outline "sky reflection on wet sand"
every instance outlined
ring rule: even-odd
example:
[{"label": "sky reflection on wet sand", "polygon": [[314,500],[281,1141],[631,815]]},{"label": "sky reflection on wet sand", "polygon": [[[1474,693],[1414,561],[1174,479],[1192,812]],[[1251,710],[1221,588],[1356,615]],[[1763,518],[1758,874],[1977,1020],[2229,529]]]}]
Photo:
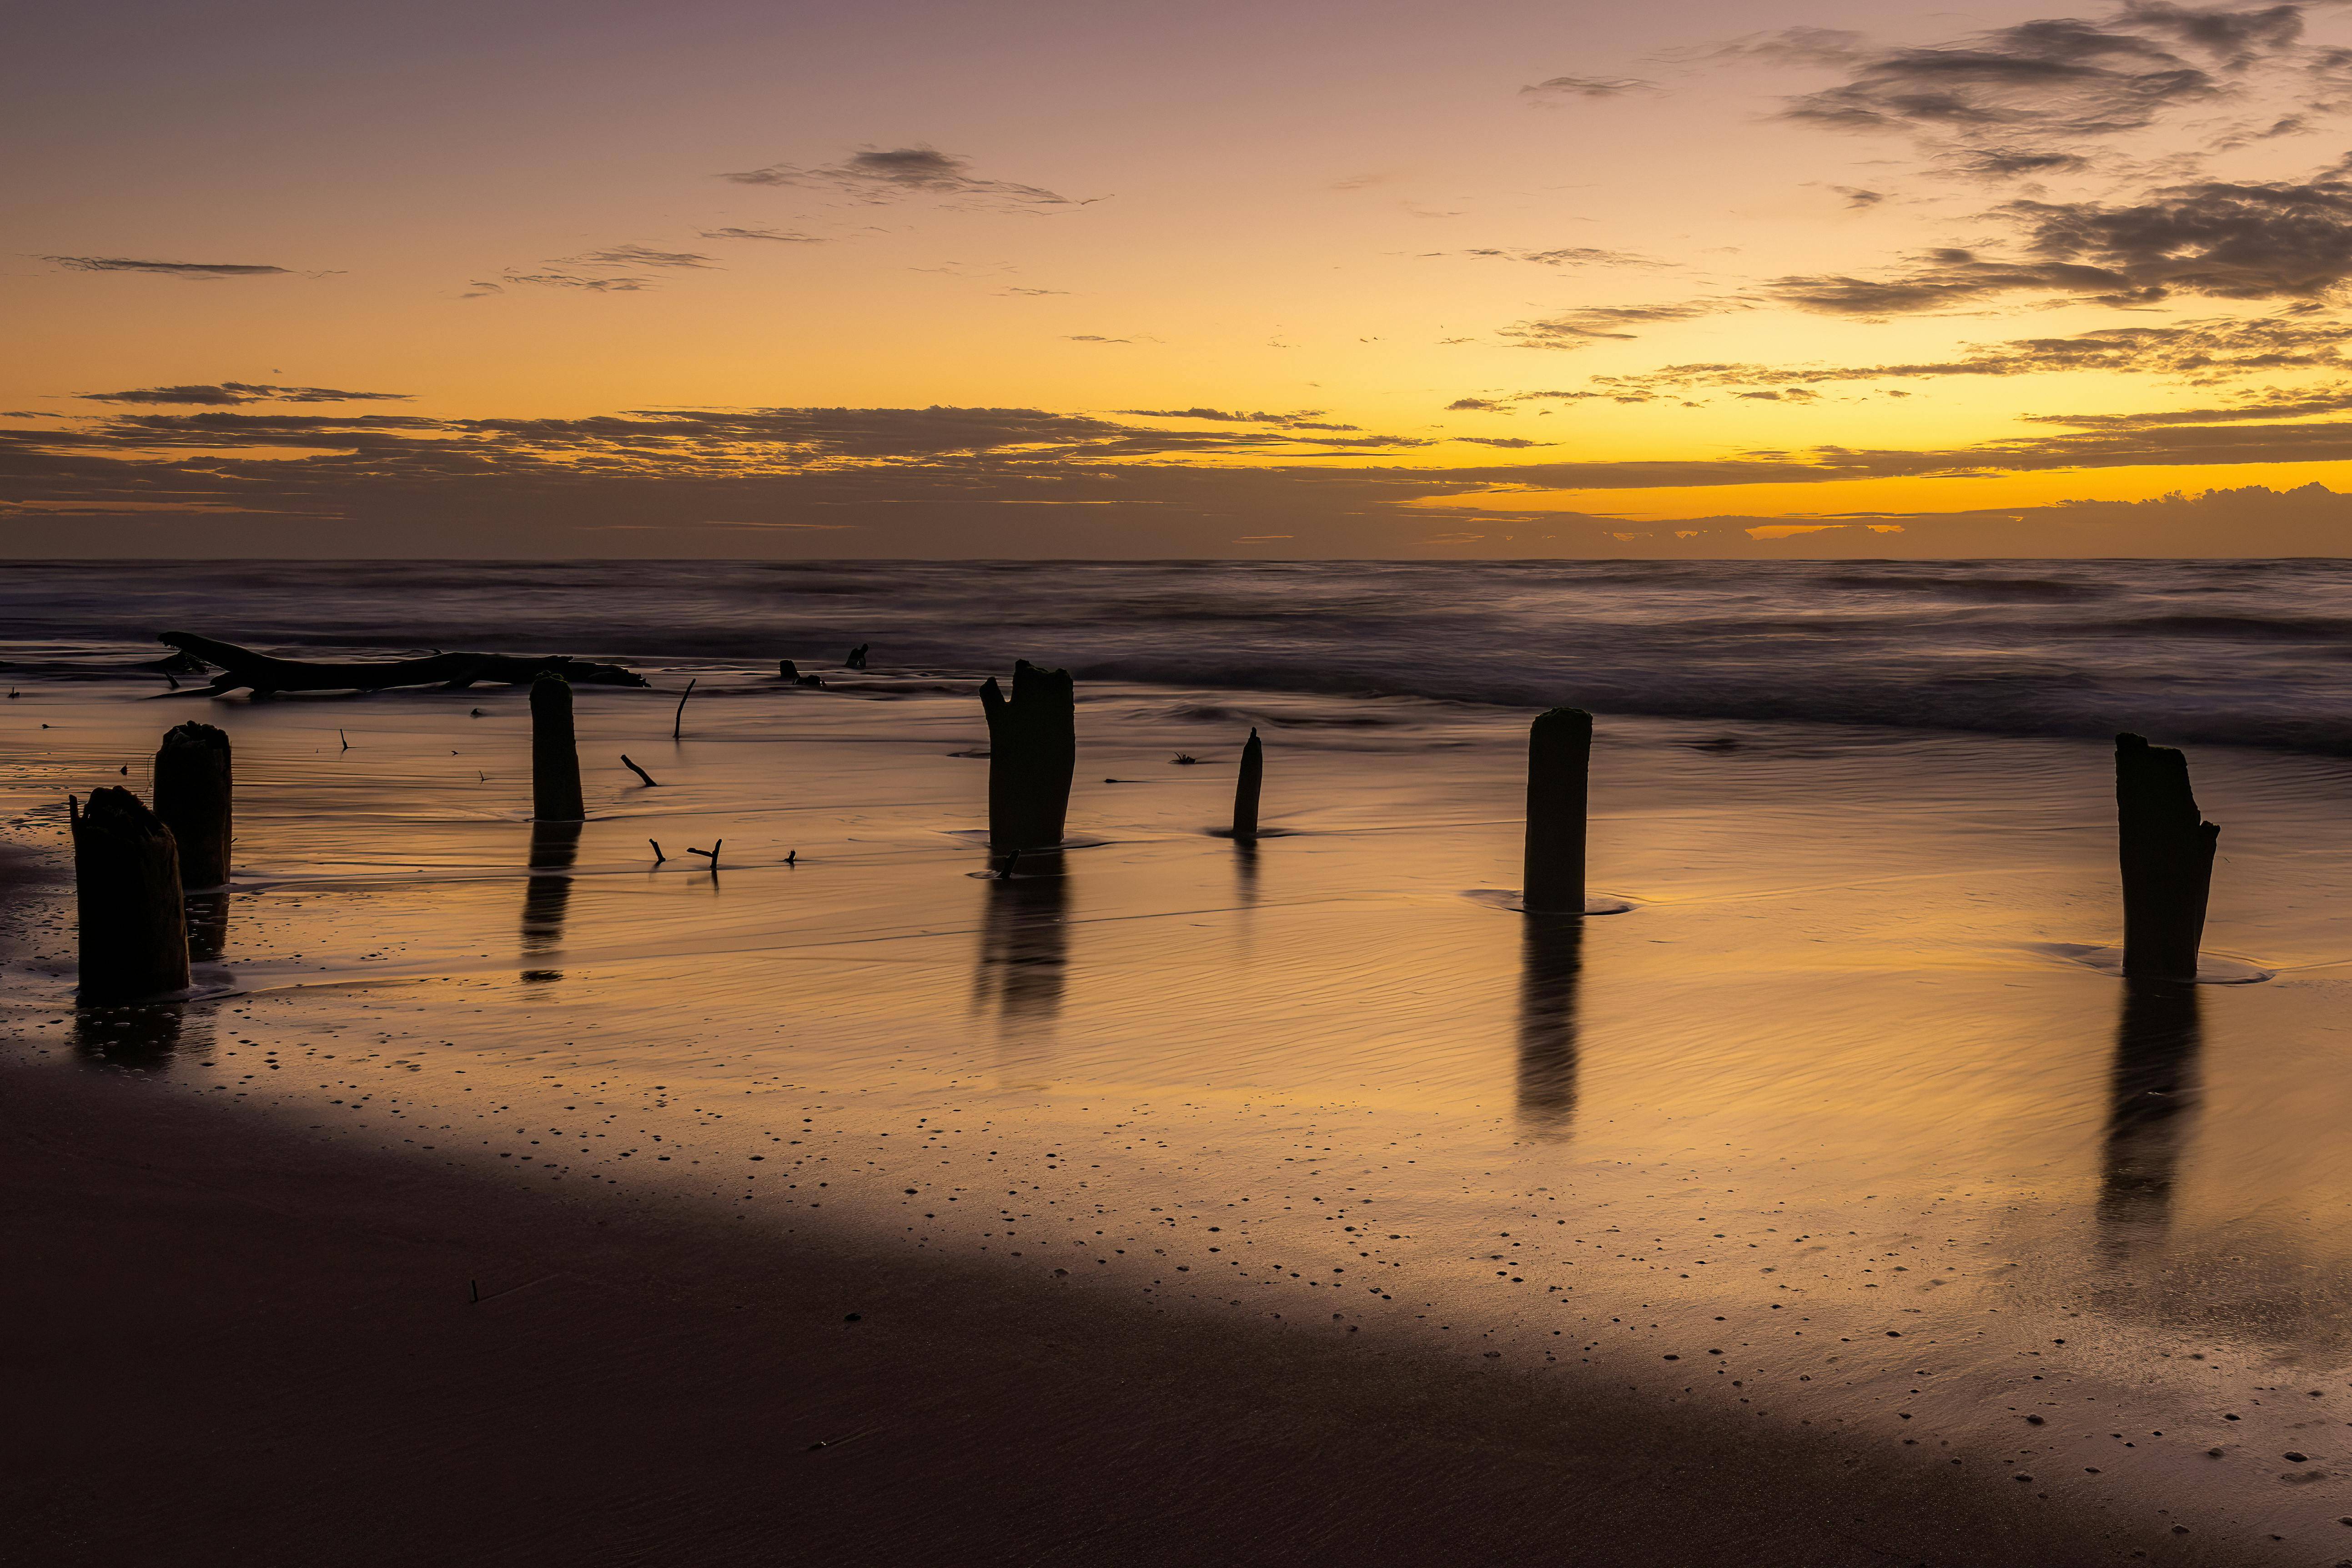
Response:
[{"label": "sky reflection on wet sand", "polygon": [[[1170,716],[1213,705],[1161,688],[1085,687],[1073,830],[1103,843],[976,879],[984,736],[977,703],[921,677],[800,693],[747,673],[705,670],[680,742],[659,695],[583,691],[580,721],[592,821],[558,845],[530,828],[521,692],[206,706],[238,746],[240,846],[213,996],[169,1016],[69,1011],[70,920],[59,904],[33,907],[37,961],[12,965],[4,1020],[26,1050],[135,1070],[250,1115],[546,1182],[689,1191],[782,1229],[852,1230],[1205,1311],[1327,1321],[1821,1431],[2042,1492],[2333,1544],[2352,1418],[2352,1175],[2344,1151],[2342,902],[2352,875],[2335,822],[2352,770],[2338,761],[2208,749],[2191,753],[2201,805],[2224,829],[2208,946],[2277,972],[2263,984],[2138,991],[2045,947],[2116,938],[2109,761],[2104,745],[1602,718],[1594,760],[1591,888],[1634,900],[1629,914],[1553,929],[1464,896],[1516,881],[1522,714],[1413,700],[1382,702],[1377,725],[1344,699],[1219,694],[1216,724]],[[65,791],[112,780],[190,709],[87,688],[10,703],[0,805],[17,841],[57,855]],[[1252,850],[1214,837],[1248,723],[1267,736],[1266,839]],[[646,790],[616,762],[625,749],[664,783]],[[726,840],[719,873],[681,852]]]}]

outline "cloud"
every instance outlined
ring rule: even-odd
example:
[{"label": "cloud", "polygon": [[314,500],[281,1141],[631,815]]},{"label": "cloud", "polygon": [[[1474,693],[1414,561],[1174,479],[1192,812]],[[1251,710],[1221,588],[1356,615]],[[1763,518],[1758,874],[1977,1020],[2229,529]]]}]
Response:
[{"label": "cloud", "polygon": [[2344,326],[2324,314],[2299,308],[2259,318],[2221,317],[2093,330],[2064,336],[2030,337],[1969,344],[1954,359],[1837,366],[1772,366],[1751,363],[1687,363],[1637,374],[1593,375],[1583,391],[1513,394],[1500,403],[1605,396],[1634,404],[1704,389],[1817,385],[1835,383],[1955,377],[2002,377],[2075,372],[2160,375],[2194,384],[2218,384],[2247,376],[2291,370],[2352,371],[2341,352],[2347,336]]},{"label": "cloud", "polygon": [[271,265],[178,262],[117,258],[47,256],[40,258],[70,269],[100,272],[133,272],[201,279],[267,275],[291,276],[292,269]]},{"label": "cloud", "polygon": [[656,279],[629,275],[592,275],[558,271],[526,273],[509,271],[502,274],[495,282],[475,281],[470,288],[488,293],[502,292],[504,286],[512,285],[574,289],[593,292],[637,292],[659,286]]},{"label": "cloud", "polygon": [[1110,337],[1099,334],[1065,334],[1065,341],[1108,344],[1131,344],[1138,340],[1128,338]]},{"label": "cloud", "polygon": [[1636,334],[1622,330],[1625,327],[1686,321],[1752,308],[1750,301],[1734,296],[1633,306],[1585,308],[1553,318],[1516,323],[1502,330],[1499,336],[1520,347],[1567,350],[1580,348],[1599,340],[1632,340]]},{"label": "cloud", "polygon": [[314,387],[297,387],[236,383],[143,388],[112,393],[76,395],[85,401],[123,405],[230,406],[266,401],[306,403],[411,400],[411,395],[346,391]]},{"label": "cloud", "polygon": [[1925,47],[1870,48],[1849,43],[1834,54],[1814,53],[1811,63],[1837,63],[1848,71],[1843,83],[1793,98],[1782,110],[1784,118],[1839,131],[2070,138],[2106,136],[2146,128],[2169,109],[2213,101],[2226,90],[2212,70],[2185,58],[2145,31],[2068,18],[2045,18],[1988,31],[1954,44]]},{"label": "cloud", "polygon": [[1037,297],[1067,296],[1070,290],[1040,288],[1013,287],[999,290],[999,294],[1006,296]]},{"label": "cloud", "polygon": [[1129,409],[1114,411],[1123,416],[1181,419],[1213,422],[1275,425],[1291,430],[1330,432],[1354,432],[1361,428],[1358,426],[1318,422],[1317,418],[1322,410],[1302,410],[1289,414],[1231,411],[1199,406],[1180,409]]},{"label": "cloud", "polygon": [[2049,174],[2070,174],[2086,171],[2091,165],[2090,160],[2079,154],[2032,149],[1975,148],[1954,153],[1951,165],[1956,173],[1988,180],[2006,180]]},{"label": "cloud", "polygon": [[866,148],[836,163],[810,167],[781,163],[757,169],[721,174],[718,177],[741,184],[829,189],[862,203],[887,203],[912,196],[931,196],[957,205],[1026,209],[1087,205],[1042,187],[975,176],[967,160],[921,145],[887,150]]},{"label": "cloud", "polygon": [[2352,274],[2352,184],[2338,176],[2302,182],[2204,182],[2160,190],[2137,202],[2122,204],[2012,202],[2001,210],[2026,226],[2028,246],[2039,255],[2111,268],[2137,289],[2161,296],[2176,291],[2242,300],[2317,297]]},{"label": "cloud", "polygon": [[554,265],[593,267],[647,267],[697,269],[712,268],[717,265],[713,258],[696,253],[662,251],[634,244],[625,244],[557,260]]},{"label": "cloud", "polygon": [[1825,274],[1784,276],[1758,286],[1759,294],[1778,303],[1815,313],[1870,317],[1918,313],[1980,303],[2002,293],[2027,291],[2074,294],[2103,304],[2146,304],[2165,297],[2162,289],[2137,285],[2115,269],[2076,264],[1987,259],[1964,249],[1932,250],[1914,260],[1906,269],[1881,277]]},{"label": "cloud", "polygon": [[1864,209],[1876,205],[1886,199],[1885,194],[1878,191],[1843,185],[1833,185],[1828,188],[1845,198],[1848,208]]},{"label": "cloud", "polygon": [[[2207,154],[2315,130],[2322,118],[2343,108],[2352,82],[2352,51],[2304,42],[2305,5],[2200,6],[2158,0],[2125,0],[2101,17],[2042,17],[1926,46],[1884,46],[1850,32],[1803,28],[1760,35],[1683,58],[1748,59],[1836,73],[1840,80],[1785,100],[1780,117],[1836,132],[1906,136],[1921,146],[1942,174],[1993,183],[2088,173],[2092,146],[2173,122]],[[2176,176],[2186,160],[2173,150]]]},{"label": "cloud", "polygon": [[1431,257],[1454,254],[1481,258],[1503,258],[1553,267],[1574,266],[1608,266],[1659,268],[1675,264],[1632,253],[1592,247],[1565,247],[1539,250],[1491,247],[1475,247],[1457,252],[1431,252]]},{"label": "cloud", "polygon": [[826,243],[824,237],[770,228],[755,228],[730,226],[697,231],[705,239],[751,240],[801,244]]},{"label": "cloud", "polygon": [[1990,256],[1960,247],[1927,251],[1884,275],[1821,274],[1781,277],[1759,286],[1762,297],[1811,312],[1862,316],[1906,314],[1982,303],[2000,295],[2023,292],[2072,296],[2099,303],[2143,307],[2180,294],[2242,300],[2319,299],[2352,277],[2352,182],[2331,174],[2298,182],[2201,182],[2157,189],[2138,200],[2116,203],[2013,200],[1987,215],[2014,226],[2023,256]]},{"label": "cloud", "polygon": [[1517,449],[1559,444],[1518,437],[1452,437],[1446,439],[1457,442],[1474,444],[1499,448]]},{"label": "cloud", "polygon": [[1544,105],[1554,105],[1584,100],[1611,98],[1659,91],[1657,83],[1641,79],[1559,76],[1519,89],[1519,95]]}]

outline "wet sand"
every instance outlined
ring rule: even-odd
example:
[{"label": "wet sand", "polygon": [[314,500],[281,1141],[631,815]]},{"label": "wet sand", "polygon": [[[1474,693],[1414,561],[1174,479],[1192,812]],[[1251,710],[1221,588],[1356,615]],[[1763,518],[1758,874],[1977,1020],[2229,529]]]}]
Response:
[{"label": "wet sand", "polygon": [[[1073,1546],[1134,1560],[2337,1562],[2345,1556],[2351,1174],[2341,1149],[2345,765],[2259,752],[2199,752],[2200,799],[2225,829],[2210,943],[2276,978],[2150,995],[2074,959],[2115,934],[2105,750],[2095,745],[1603,719],[1595,756],[1592,882],[1632,912],[1553,928],[1494,907],[1516,877],[1518,713],[1440,704],[1089,689],[1072,828],[1097,842],[1007,881],[978,879],[982,726],[962,679],[887,677],[821,695],[706,668],[677,745],[667,699],[582,693],[593,820],[575,837],[526,825],[521,694],[160,706],[107,688],[41,689],[5,711],[11,841],[55,856],[63,791],[134,774],[163,724],[201,712],[240,747],[240,869],[208,998],[163,1016],[71,1014],[69,919],[34,898],[7,973],[12,1251],[42,1257],[11,1318],[93,1326],[79,1360],[44,1386],[85,1476],[126,1464],[174,1477],[124,1531],[236,1514],[277,1466],[318,1466],[272,1551],[398,1562],[385,1520],[446,1551],[471,1531],[515,1561],[750,1555],[804,1542],[851,1561],[1020,1561]],[[1268,734],[1267,838],[1253,854],[1213,837],[1249,723]],[[142,1465],[122,1431],[154,1428],[196,1459]],[[810,1485],[789,1472],[865,1449],[859,1480]],[[55,1505],[50,1541],[95,1540],[89,1510]],[[96,1421],[92,1381],[149,1418]],[[716,879],[679,854],[725,839]]]},{"label": "wet sand", "polygon": [[1528,1369],[1451,1364],[1324,1323],[1271,1329],[1139,1306],[841,1235],[788,1239],[677,1203],[548,1195],[285,1133],[257,1135],[137,1083],[10,1066],[0,1072],[11,1421],[0,1492],[13,1561],[60,1563],[1032,1563],[1078,1552],[1109,1563],[2060,1563],[2108,1561],[2126,1527],[2022,1498],[1978,1499],[1961,1483],[1873,1470],[1834,1447],[1765,1438],[1617,1393],[1545,1387]]}]

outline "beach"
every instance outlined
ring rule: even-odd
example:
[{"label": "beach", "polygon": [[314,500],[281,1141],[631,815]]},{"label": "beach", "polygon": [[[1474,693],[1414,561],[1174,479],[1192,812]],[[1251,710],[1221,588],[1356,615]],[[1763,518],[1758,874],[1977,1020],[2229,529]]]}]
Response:
[{"label": "beach", "polygon": [[[28,1560],[712,1561],[1026,1562],[1074,1548],[1135,1561],[2336,1563],[2350,1555],[2352,1169],[2342,1151],[2347,764],[2323,746],[2192,744],[2199,804],[2224,829],[2206,942],[2213,984],[2150,989],[2119,980],[2110,745],[2072,721],[1894,724],[1595,708],[1590,884],[1625,912],[1562,922],[1516,911],[1528,705],[1442,696],[1443,668],[1391,685],[1081,670],[1071,847],[991,874],[978,663],[894,658],[852,673],[824,643],[772,639],[830,685],[794,689],[740,652],[634,659],[657,689],[576,691],[589,819],[576,833],[531,823],[523,690],[161,702],[127,642],[49,627],[1,713],[0,817],[16,866],[5,978],[11,1290],[34,1402],[13,1484]],[[143,777],[161,731],[191,717],[227,730],[238,757],[237,870],[193,999],[173,1008],[75,1011],[64,795]],[[1219,836],[1249,730],[1266,742],[1265,837]],[[618,658],[645,630],[559,650]]]}]

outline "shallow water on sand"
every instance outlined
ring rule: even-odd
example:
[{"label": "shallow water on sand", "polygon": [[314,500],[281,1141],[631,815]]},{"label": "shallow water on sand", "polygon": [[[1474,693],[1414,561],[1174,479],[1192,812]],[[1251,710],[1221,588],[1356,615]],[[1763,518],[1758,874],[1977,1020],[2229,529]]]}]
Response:
[{"label": "shallow water on sand", "polygon": [[[60,859],[65,792],[142,777],[160,730],[195,716],[227,728],[238,751],[239,868],[206,998],[176,1009],[72,1013],[70,909],[52,897],[23,906],[33,955],[8,964],[1,1022],[29,1054],[130,1072],[255,1116],[545,1183],[688,1191],[782,1230],[856,1232],[1287,1330],[1408,1338],[1535,1377],[1604,1380],[1899,1464],[1959,1466],[1995,1487],[2114,1515],[2119,1556],[2240,1545],[2284,1562],[2338,1562],[2352,1540],[2352,1085],[2350,766],[2325,758],[2216,749],[2191,755],[2204,814],[2224,826],[2208,948],[2274,974],[2263,984],[2134,989],[2065,952],[2116,939],[2110,757],[2100,742],[1602,717],[1594,757],[1591,885],[1636,907],[1588,922],[1535,922],[1471,895],[1516,883],[1525,712],[1469,705],[1088,683],[1072,827],[1095,846],[982,873],[985,739],[967,670],[849,677],[823,693],[706,666],[672,742],[673,694],[584,689],[578,696],[592,820],[575,835],[527,823],[527,716],[521,691],[155,705],[120,683],[43,684],[0,709],[0,816],[12,841]],[[1267,738],[1266,838],[1253,849],[1214,837],[1248,726]]]}]

